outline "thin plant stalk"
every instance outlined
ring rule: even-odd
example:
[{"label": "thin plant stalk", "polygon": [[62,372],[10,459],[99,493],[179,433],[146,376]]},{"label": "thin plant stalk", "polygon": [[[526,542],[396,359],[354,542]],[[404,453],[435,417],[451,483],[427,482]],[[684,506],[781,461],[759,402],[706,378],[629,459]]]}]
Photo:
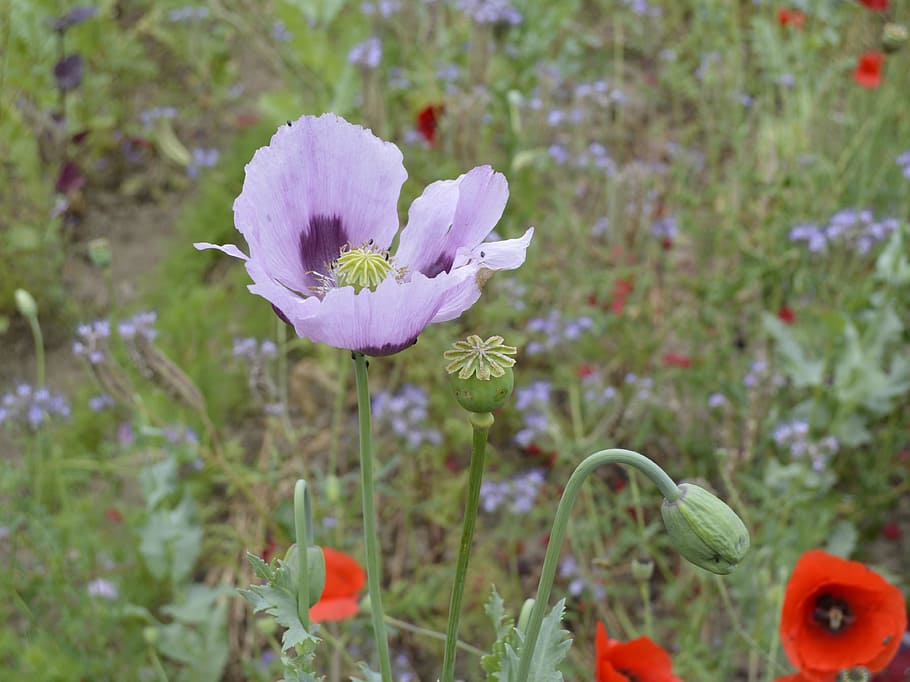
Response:
[{"label": "thin plant stalk", "polygon": [[557,569],[559,556],[573,507],[583,483],[592,472],[605,464],[618,463],[633,466],[649,477],[658,487],[662,495],[672,503],[682,494],[675,482],[655,463],[637,452],[621,449],[608,449],[594,453],[581,462],[569,478],[558,506],[546,552],[534,605],[524,636],[517,678],[521,680],[530,680],[529,675],[533,655]]},{"label": "thin plant stalk", "polygon": [[298,616],[305,629],[309,630],[309,584],[308,547],[311,536],[308,520],[312,516],[308,509],[309,503],[306,482],[302,480],[298,480],[295,485],[294,494],[294,506],[295,536],[297,551],[297,606]]},{"label": "thin plant stalk", "polygon": [[368,384],[367,361],[363,353],[352,353],[354,359],[359,421],[361,482],[367,578],[373,628],[379,659],[382,682],[392,682],[391,664],[381,596],[381,580],[375,508],[375,490],[373,468],[370,397]]},{"label": "thin plant stalk", "polygon": [[45,358],[43,336],[37,315],[29,315],[27,318],[29,323],[34,343],[36,359],[36,373],[37,387],[40,388],[45,385]]},{"label": "thin plant stalk", "polygon": [[493,415],[489,413],[478,413],[470,416],[473,429],[473,441],[463,527],[449,609],[441,682],[454,682],[456,648],[458,640],[458,630],[468,566],[478,512],[479,501],[483,472],[486,446],[489,430],[493,423]]}]

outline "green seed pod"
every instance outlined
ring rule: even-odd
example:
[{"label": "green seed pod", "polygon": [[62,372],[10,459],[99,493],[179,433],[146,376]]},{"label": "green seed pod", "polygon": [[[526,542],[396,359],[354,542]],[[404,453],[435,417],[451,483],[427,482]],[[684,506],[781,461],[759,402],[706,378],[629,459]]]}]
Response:
[{"label": "green seed pod", "polygon": [[503,375],[499,377],[482,380],[475,376],[463,380],[457,375],[452,375],[450,379],[456,400],[462,407],[471,412],[478,413],[492,412],[505,404],[511,395],[514,387],[514,375],[512,369],[508,368]]},{"label": "green seed pod", "polygon": [[494,336],[484,340],[475,334],[462,341],[455,342],[452,349],[445,352],[444,356],[449,362],[445,369],[449,374],[456,400],[465,409],[474,413],[489,413],[505,404],[511,395],[514,385],[514,378],[512,367],[516,361],[510,356],[518,352],[515,347],[505,345],[502,336]]},{"label": "green seed pod", "polygon": [[521,632],[526,632],[527,627],[535,602],[535,598],[527,598],[523,604],[521,609],[516,627]]},{"label": "green seed pod", "polygon": [[681,496],[673,502],[664,499],[661,511],[666,528],[675,547],[690,562],[706,570],[721,575],[731,573],[747,552],[750,545],[749,533],[743,522],[733,510],[715,495],[694,484],[684,483],[679,485]]}]

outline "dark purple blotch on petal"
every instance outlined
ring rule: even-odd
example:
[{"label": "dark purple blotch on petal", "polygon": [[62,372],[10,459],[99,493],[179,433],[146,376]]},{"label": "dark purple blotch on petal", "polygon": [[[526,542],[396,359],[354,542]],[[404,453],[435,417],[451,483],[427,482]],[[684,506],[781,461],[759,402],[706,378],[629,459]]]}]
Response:
[{"label": "dark purple blotch on petal", "polygon": [[318,215],[311,218],[307,227],[301,234],[299,239],[300,257],[304,267],[304,272],[315,272],[327,275],[330,264],[339,256],[341,248],[350,241],[339,216],[332,216]]},{"label": "dark purple blotch on petal", "polygon": [[72,90],[76,88],[81,84],[83,76],[84,64],[82,56],[78,53],[65,56],[55,64],[53,72],[57,87],[64,91]]},{"label": "dark purple blotch on petal", "polygon": [[417,342],[418,338],[416,335],[414,338],[403,343],[394,344],[390,343],[375,347],[366,347],[357,350],[365,355],[376,357],[391,355],[399,352],[413,345]]},{"label": "dark purple blotch on petal", "polygon": [[441,273],[445,272],[449,272],[454,261],[454,256],[444,252],[437,257],[435,261],[428,266],[422,269],[422,273],[429,278],[432,278]]},{"label": "dark purple blotch on petal", "polygon": [[293,325],[287,317],[278,307],[273,304],[271,304],[272,309],[279,318],[288,325],[293,327]]},{"label": "dark purple blotch on petal", "polygon": [[95,7],[91,6],[81,6],[73,9],[66,14],[57,19],[53,24],[53,28],[57,31],[62,32],[87,20],[95,16],[99,10]]}]

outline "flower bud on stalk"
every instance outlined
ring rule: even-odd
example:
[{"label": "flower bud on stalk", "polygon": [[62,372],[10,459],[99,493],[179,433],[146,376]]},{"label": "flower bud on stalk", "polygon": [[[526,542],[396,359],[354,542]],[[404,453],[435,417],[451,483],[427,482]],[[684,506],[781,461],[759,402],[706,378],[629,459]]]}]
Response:
[{"label": "flower bud on stalk", "polygon": [[37,318],[38,314],[38,309],[37,304],[33,296],[26,290],[20,288],[15,290],[14,295],[15,303],[19,312],[28,320]]},{"label": "flower bud on stalk", "polygon": [[[325,557],[321,547],[317,546],[309,546],[307,550],[308,594],[308,606],[313,607],[321,597],[325,587],[326,574]],[[296,575],[297,569],[297,545],[293,544],[288,550],[285,560],[290,569],[291,575]]]},{"label": "flower bud on stalk", "polygon": [[505,345],[503,337],[494,335],[485,340],[476,335],[470,335],[466,340],[454,342],[453,349],[445,352],[444,357],[451,362],[446,366],[457,402],[468,411],[475,413],[489,413],[503,406],[510,396],[514,387],[514,378],[512,367],[515,363],[515,359],[509,356],[517,352],[516,347]]},{"label": "flower bud on stalk", "polygon": [[750,545],[749,533],[743,522],[733,510],[717,497],[703,488],[689,483],[681,483],[679,487],[681,494],[674,502],[664,500],[661,511],[666,528],[675,547],[690,562],[713,573],[722,575],[731,573],[746,554]]},{"label": "flower bud on stalk", "polygon": [[901,24],[893,23],[887,23],[884,27],[882,33],[882,44],[883,50],[887,53],[893,53],[901,49],[908,39],[908,31],[907,27]]}]

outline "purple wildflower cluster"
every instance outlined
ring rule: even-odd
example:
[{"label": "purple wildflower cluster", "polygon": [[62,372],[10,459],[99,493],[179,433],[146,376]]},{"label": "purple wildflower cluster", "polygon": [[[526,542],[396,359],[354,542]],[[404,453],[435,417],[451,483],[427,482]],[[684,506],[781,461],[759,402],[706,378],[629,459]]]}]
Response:
[{"label": "purple wildflower cluster", "polygon": [[249,388],[256,401],[263,406],[266,413],[272,415],[281,415],[284,410],[277,387],[272,379],[272,375],[269,370],[269,362],[277,356],[278,349],[275,343],[267,339],[259,340],[255,338],[237,338],[233,340],[233,356],[244,361],[247,371]]},{"label": "purple wildflower cluster", "polygon": [[543,471],[537,469],[533,469],[502,482],[483,481],[480,492],[481,504],[484,511],[491,513],[502,507],[515,514],[523,514],[531,511],[545,479]]},{"label": "purple wildflower cluster", "polygon": [[195,20],[202,20],[210,17],[210,9],[202,5],[187,5],[185,6],[171,10],[168,14],[169,20],[176,23],[180,23]]},{"label": "purple wildflower cluster", "polygon": [[90,398],[88,402],[89,408],[94,412],[99,412],[107,408],[112,407],[116,404],[113,398],[106,394],[100,394]]},{"label": "purple wildflower cluster", "polygon": [[154,327],[157,317],[157,313],[153,311],[144,311],[138,313],[127,319],[119,323],[118,328],[119,335],[126,340],[131,340],[138,337],[152,342],[157,337],[157,332]]},{"label": "purple wildflower cluster", "polygon": [[593,319],[587,316],[565,319],[559,309],[553,309],[546,316],[530,318],[526,326],[526,330],[535,337],[526,344],[525,349],[529,355],[535,355],[565,347],[566,343],[573,342],[579,339],[583,333],[593,328]]},{"label": "purple wildflower cluster", "polygon": [[74,355],[81,357],[86,357],[91,364],[100,364],[105,358],[105,353],[110,335],[110,324],[108,320],[101,319],[89,323],[78,325],[76,332],[77,340],[73,341],[72,350]]},{"label": "purple wildflower cluster", "polygon": [[293,35],[287,28],[283,21],[278,20],[274,22],[270,33],[273,39],[278,42],[288,42],[293,39]]},{"label": "purple wildflower cluster", "polygon": [[793,242],[804,242],[811,253],[823,253],[840,245],[865,255],[877,244],[887,239],[901,224],[897,218],[889,217],[877,220],[871,210],[865,209],[855,209],[851,208],[839,211],[832,216],[824,226],[810,223],[795,226],[789,230],[789,239]]},{"label": "purple wildflower cluster", "polygon": [[86,589],[89,596],[100,598],[110,601],[116,601],[119,597],[119,589],[116,584],[103,578],[96,578],[87,584]]},{"label": "purple wildflower cluster", "polygon": [[910,150],[907,150],[898,156],[896,160],[897,165],[901,168],[903,177],[910,180]]},{"label": "purple wildflower cluster", "polygon": [[401,10],[401,0],[378,0],[374,2],[363,2],[361,5],[361,12],[366,16],[371,16],[378,15],[385,19],[388,19]]},{"label": "purple wildflower cluster", "polygon": [[598,372],[591,372],[586,374],[582,378],[582,385],[584,392],[585,401],[587,405],[601,407],[616,398],[617,394],[617,389],[605,381],[603,376]]},{"label": "purple wildflower cluster", "polygon": [[519,387],[514,390],[515,408],[521,415],[523,420],[523,426],[513,435],[513,440],[522,447],[526,448],[536,441],[552,433],[551,417],[549,415],[549,407],[551,399],[552,384],[545,380],[536,380],[526,387]]},{"label": "purple wildflower cluster", "polygon": [[828,436],[816,441],[811,438],[809,424],[801,419],[780,423],[773,431],[772,438],[779,447],[787,450],[794,461],[807,459],[815,471],[822,471],[828,462],[839,450],[839,441],[833,436]]},{"label": "purple wildflower cluster", "polygon": [[754,388],[769,385],[775,388],[781,387],[787,382],[782,375],[772,372],[767,361],[759,359],[752,362],[748,371],[743,380],[743,385],[749,388]]},{"label": "purple wildflower cluster", "polygon": [[0,425],[8,422],[25,424],[33,430],[38,429],[41,425],[55,416],[66,418],[70,416],[70,408],[65,398],[61,395],[52,393],[46,388],[34,388],[28,384],[22,383],[17,386],[15,390],[4,395],[0,402]]},{"label": "purple wildflower cluster", "polygon": [[169,120],[174,119],[177,115],[177,111],[175,107],[169,106],[155,107],[142,111],[139,115],[140,120],[146,130],[151,129],[157,120],[162,119]]},{"label": "purple wildflower cluster", "polygon": [[641,17],[660,18],[663,14],[663,9],[659,6],[650,4],[645,0],[623,0],[623,4],[632,10],[632,12]]},{"label": "purple wildflower cluster", "polygon": [[559,567],[559,577],[568,580],[567,590],[569,594],[576,597],[582,594],[589,589],[592,597],[597,600],[601,600],[605,598],[606,594],[606,589],[601,583],[591,583],[582,572],[577,560],[573,555],[569,554],[564,557],[560,562]]},{"label": "purple wildflower cluster", "polygon": [[394,394],[383,390],[372,397],[373,416],[380,427],[387,426],[393,434],[403,440],[411,450],[415,450],[425,444],[438,445],[442,442],[442,434],[437,430],[426,426],[428,414],[429,398],[424,390],[414,385],[406,384]]},{"label": "purple wildflower cluster", "polygon": [[197,178],[203,168],[211,168],[216,165],[220,155],[218,149],[214,148],[201,148],[197,147],[192,150],[192,158],[190,163],[187,168],[187,173],[190,177]]},{"label": "purple wildflower cluster", "polygon": [[476,22],[481,24],[520,25],[523,20],[523,15],[507,0],[458,0],[458,7]]},{"label": "purple wildflower cluster", "polygon": [[349,51],[347,59],[348,63],[368,69],[375,69],[379,65],[382,55],[382,44],[380,38],[373,36],[357,44]]}]

